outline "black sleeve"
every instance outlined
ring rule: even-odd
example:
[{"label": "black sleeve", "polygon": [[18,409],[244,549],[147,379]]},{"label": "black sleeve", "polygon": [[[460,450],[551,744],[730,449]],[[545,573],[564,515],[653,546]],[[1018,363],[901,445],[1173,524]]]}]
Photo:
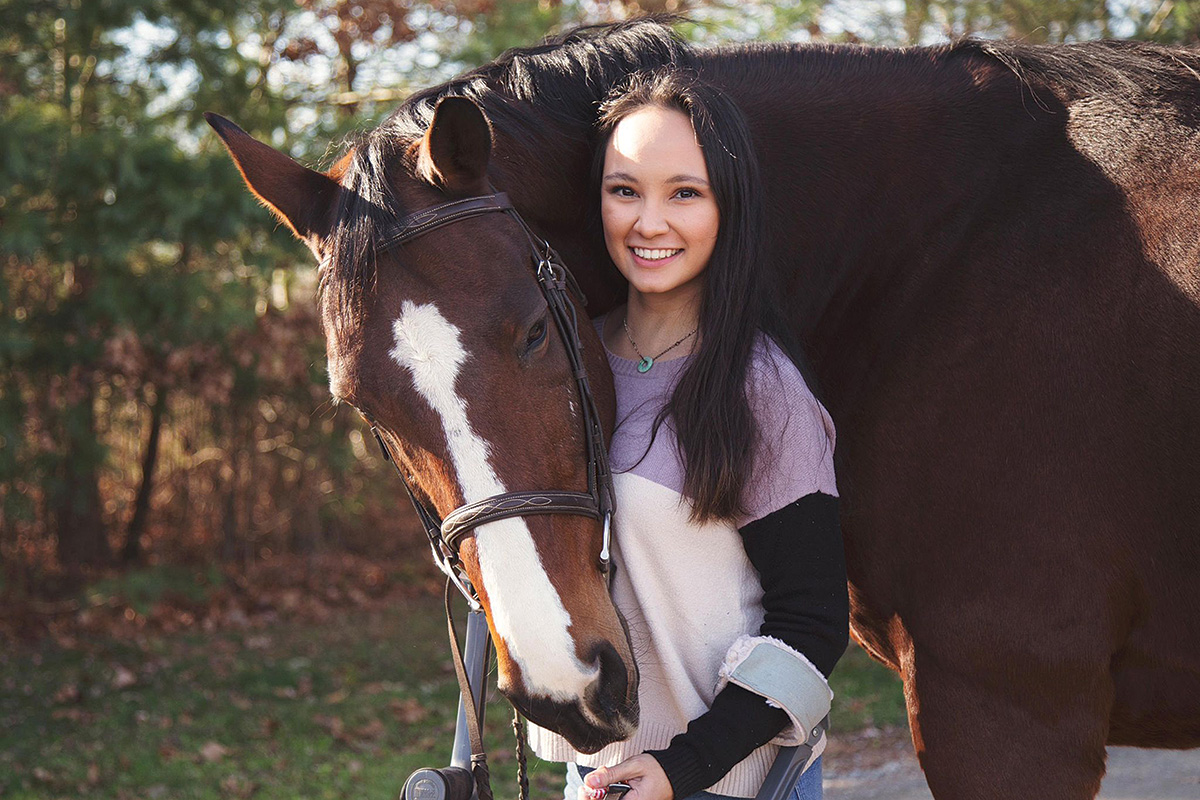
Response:
[{"label": "black sleeve", "polygon": [[[749,559],[758,572],[764,590],[763,603],[765,614],[759,635],[775,637],[806,656],[826,678],[848,645],[848,596],[837,498],[817,491],[739,529]],[[671,784],[676,799],[681,800],[717,782],[739,762],[775,736],[790,722],[784,710],[768,706],[764,698],[732,683],[718,693],[708,711],[690,723],[686,731],[673,738],[667,749],[648,752],[660,763]]]}]

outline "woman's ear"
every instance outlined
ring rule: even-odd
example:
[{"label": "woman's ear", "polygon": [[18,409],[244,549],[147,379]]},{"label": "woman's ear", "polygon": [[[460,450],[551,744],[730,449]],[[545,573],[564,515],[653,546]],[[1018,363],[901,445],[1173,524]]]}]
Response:
[{"label": "woman's ear", "polygon": [[487,168],[492,146],[491,128],[481,109],[472,101],[463,97],[445,97],[438,102],[433,119],[420,144],[416,172],[427,181],[452,194],[463,195],[483,194],[488,192]]}]

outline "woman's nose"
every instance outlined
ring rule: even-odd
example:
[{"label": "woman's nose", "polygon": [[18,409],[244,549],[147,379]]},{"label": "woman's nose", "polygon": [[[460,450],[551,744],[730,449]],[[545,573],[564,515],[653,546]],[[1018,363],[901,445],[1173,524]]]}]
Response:
[{"label": "woman's nose", "polygon": [[662,208],[658,203],[647,202],[641,206],[635,227],[635,231],[642,237],[649,238],[665,233],[670,229]]}]

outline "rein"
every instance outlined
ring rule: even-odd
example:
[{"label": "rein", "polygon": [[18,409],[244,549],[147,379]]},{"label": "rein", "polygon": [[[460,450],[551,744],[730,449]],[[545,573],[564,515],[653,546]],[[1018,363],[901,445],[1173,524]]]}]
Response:
[{"label": "rein", "polygon": [[[393,464],[425,530],[436,564],[447,577],[445,600],[448,627],[455,667],[466,711],[471,748],[471,771],[480,800],[493,800],[482,736],[482,727],[460,648],[450,606],[452,584],[461,593],[474,612],[483,608],[476,591],[471,585],[459,557],[460,541],[481,525],[513,517],[552,514],[564,514],[594,518],[603,522],[603,540],[597,566],[611,583],[611,517],[614,505],[611,473],[600,419],[583,361],[576,308],[569,293],[586,307],[586,299],[572,276],[548,242],[535,234],[511,203],[506,193],[496,193],[451,201],[412,214],[388,226],[376,246],[377,253],[403,244],[438,228],[487,213],[505,213],[520,225],[530,244],[534,272],[566,352],[579,395],[585,433],[588,481],[588,492],[553,490],[507,492],[464,504],[441,519],[420,501],[373,420],[367,419],[385,458]],[[528,780],[525,772],[524,737],[519,714],[514,707],[521,800],[528,797]]]}]

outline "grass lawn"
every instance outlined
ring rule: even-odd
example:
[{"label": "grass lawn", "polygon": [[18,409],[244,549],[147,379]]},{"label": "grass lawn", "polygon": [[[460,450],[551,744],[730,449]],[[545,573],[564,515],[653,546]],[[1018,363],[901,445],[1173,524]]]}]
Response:
[{"label": "grass lawn", "polygon": [[[320,624],[287,624],[207,634],[189,633],[149,638],[137,643],[90,639],[66,650],[49,641],[0,653],[0,797],[7,799],[108,798],[156,800],[238,798],[354,798],[392,800],[414,768],[448,763],[457,692],[438,598],[398,601],[391,611],[345,611]],[[905,723],[899,680],[853,647],[834,673],[834,731]],[[516,796],[510,707],[497,695],[488,710],[489,755],[498,799]],[[560,797],[561,765],[530,760],[533,798]]]}]

